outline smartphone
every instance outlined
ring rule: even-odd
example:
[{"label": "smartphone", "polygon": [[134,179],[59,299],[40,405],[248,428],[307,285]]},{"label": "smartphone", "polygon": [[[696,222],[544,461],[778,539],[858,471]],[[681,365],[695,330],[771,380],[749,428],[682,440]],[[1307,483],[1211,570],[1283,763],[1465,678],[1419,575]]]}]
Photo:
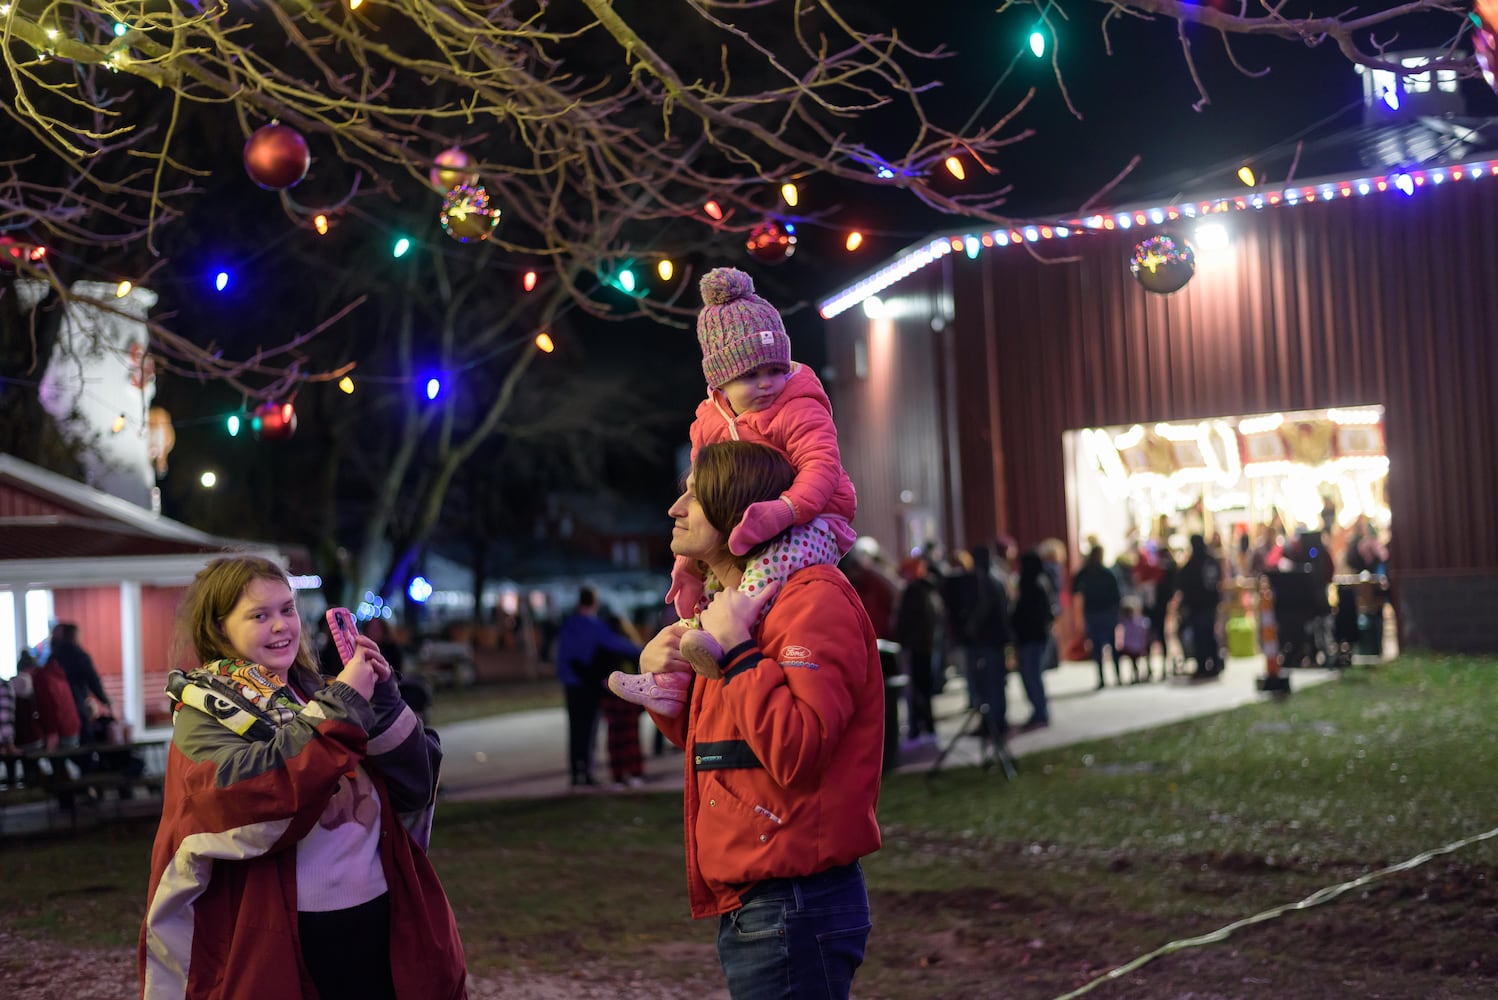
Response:
[{"label": "smartphone", "polygon": [[343,663],[347,664],[353,657],[357,649],[356,637],[358,633],[356,622],[351,612],[347,608],[336,607],[328,610],[326,616],[331,635]]}]

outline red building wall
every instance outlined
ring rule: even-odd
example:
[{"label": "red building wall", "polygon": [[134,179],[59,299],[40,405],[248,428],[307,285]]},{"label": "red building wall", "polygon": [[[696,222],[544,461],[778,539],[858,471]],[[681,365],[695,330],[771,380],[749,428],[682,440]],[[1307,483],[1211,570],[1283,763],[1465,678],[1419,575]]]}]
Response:
[{"label": "red building wall", "polygon": [[[123,696],[122,655],[120,640],[120,593],[117,584],[97,587],[54,589],[54,615],[57,620],[76,623],[80,630],[80,643],[93,659],[105,690],[114,704],[119,705]],[[168,669],[175,667],[191,668],[192,662],[172,663],[169,658],[170,641],[177,604],[185,588],[141,586],[141,623],[143,676],[142,691],[147,726],[165,724],[170,721],[169,706],[164,693]]]},{"label": "red building wall", "polygon": [[[1048,536],[1066,537],[1067,517],[1061,438],[1064,431],[1085,427],[1369,403],[1384,404],[1396,583],[1412,603],[1404,620],[1417,642],[1498,649],[1498,625],[1445,621],[1449,608],[1498,598],[1498,282],[1498,229],[1479,220],[1498,218],[1498,177],[1426,186],[1414,197],[1386,194],[1223,215],[1234,241],[1224,263],[1204,260],[1191,284],[1169,297],[1144,293],[1125,266],[1138,232],[1120,231],[1035,245],[1034,250],[1073,261],[1047,264],[1014,247],[987,250],[973,260],[954,253],[884,292],[885,299],[911,293],[935,302],[950,287],[953,337],[950,348],[931,338],[927,350],[950,350],[955,373],[952,399],[909,397],[924,410],[954,409],[962,474],[948,486],[962,515],[948,526],[954,545],[1008,531],[1024,546]],[[870,324],[855,308],[829,322],[830,351],[840,355]],[[840,412],[844,454],[857,458],[883,443]],[[843,411],[856,411],[873,398],[866,388],[839,378]],[[853,475],[861,496],[887,488],[871,463]],[[940,455],[941,441],[929,436],[900,446]],[[888,421],[903,425],[898,399]]]}]

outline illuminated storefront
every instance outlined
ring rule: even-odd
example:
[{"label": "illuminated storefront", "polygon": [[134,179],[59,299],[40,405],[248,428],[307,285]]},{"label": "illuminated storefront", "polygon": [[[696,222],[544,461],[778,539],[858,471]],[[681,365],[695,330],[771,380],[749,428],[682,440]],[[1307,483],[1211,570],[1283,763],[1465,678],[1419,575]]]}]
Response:
[{"label": "illuminated storefront", "polygon": [[1389,461],[1384,449],[1381,406],[1369,406],[1086,429],[1064,435],[1071,495],[1075,497],[1070,535],[1077,539],[1096,539],[1109,555],[1123,554],[1151,537],[1183,550],[1190,533],[1218,540],[1230,555],[1244,536],[1257,545],[1264,530],[1292,536],[1299,529],[1331,528],[1342,535],[1363,524],[1380,535],[1389,531],[1391,521],[1387,493]]}]

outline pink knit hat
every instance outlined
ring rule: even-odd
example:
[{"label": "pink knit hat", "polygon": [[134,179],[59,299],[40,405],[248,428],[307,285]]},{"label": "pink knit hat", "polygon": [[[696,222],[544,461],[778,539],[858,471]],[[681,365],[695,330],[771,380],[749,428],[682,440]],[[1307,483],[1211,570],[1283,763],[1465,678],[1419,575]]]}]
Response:
[{"label": "pink knit hat", "polygon": [[703,356],[703,372],[708,384],[715,389],[768,363],[790,367],[790,344],[780,315],[767,301],[755,294],[751,277],[735,268],[717,268],[707,273],[699,283],[704,304],[697,321],[698,336]]}]

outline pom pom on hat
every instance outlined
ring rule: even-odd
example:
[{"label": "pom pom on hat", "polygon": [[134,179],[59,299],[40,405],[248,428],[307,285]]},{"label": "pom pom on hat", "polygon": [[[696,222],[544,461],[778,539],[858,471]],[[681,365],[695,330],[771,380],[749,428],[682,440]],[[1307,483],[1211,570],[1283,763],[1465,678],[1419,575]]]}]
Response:
[{"label": "pom pom on hat", "polygon": [[745,273],[733,268],[717,268],[705,274],[699,283],[704,305],[697,322],[698,339],[703,353],[703,371],[707,383],[715,388],[768,364],[790,365],[790,344],[779,313],[767,301],[755,294],[752,279]]}]

